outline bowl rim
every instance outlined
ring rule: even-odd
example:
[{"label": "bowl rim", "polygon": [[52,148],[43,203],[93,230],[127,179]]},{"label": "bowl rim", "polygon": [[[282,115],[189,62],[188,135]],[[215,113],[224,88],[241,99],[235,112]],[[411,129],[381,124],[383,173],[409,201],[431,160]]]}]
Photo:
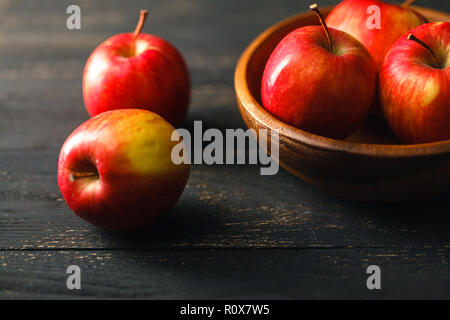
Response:
[{"label": "bowl rim", "polygon": [[[235,93],[238,100],[239,108],[243,107],[257,122],[291,139],[313,147],[323,149],[334,152],[345,152],[359,155],[375,157],[394,157],[429,156],[450,153],[450,140],[417,144],[394,145],[382,144],[372,144],[348,141],[329,138],[305,131],[292,126],[280,120],[271,114],[264,108],[259,103],[250,91],[246,78],[249,63],[253,57],[255,53],[270,36],[277,31],[311,14],[310,12],[303,12],[282,20],[268,28],[255,38],[247,47],[239,58],[235,71],[234,77]],[[450,17],[447,13],[427,8],[416,6],[411,6],[420,13],[429,12],[448,16],[450,22]],[[335,6],[323,6],[322,11],[330,10]]]}]

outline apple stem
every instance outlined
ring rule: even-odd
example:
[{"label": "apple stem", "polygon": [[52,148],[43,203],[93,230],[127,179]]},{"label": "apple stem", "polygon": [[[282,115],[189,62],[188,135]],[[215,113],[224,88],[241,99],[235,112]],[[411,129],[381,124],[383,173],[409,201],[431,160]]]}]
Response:
[{"label": "apple stem", "polygon": [[140,17],[137,25],[134,32],[131,47],[131,52],[133,56],[135,45],[135,43],[140,34],[141,31],[144,25],[146,18],[148,14],[148,10],[140,10]]},{"label": "apple stem", "polygon": [[413,34],[409,34],[407,38],[409,40],[410,40],[414,41],[418,43],[423,47],[432,55],[436,68],[439,68],[440,65],[436,56],[432,50],[426,43],[419,39],[415,36]]},{"label": "apple stem", "polygon": [[333,48],[331,36],[329,30],[321,13],[319,9],[317,4],[313,4],[309,7],[318,18],[320,22],[320,23],[324,29],[328,40],[330,52],[333,52]]},{"label": "apple stem", "polygon": [[404,8],[408,8],[415,0],[406,0],[401,6]]}]

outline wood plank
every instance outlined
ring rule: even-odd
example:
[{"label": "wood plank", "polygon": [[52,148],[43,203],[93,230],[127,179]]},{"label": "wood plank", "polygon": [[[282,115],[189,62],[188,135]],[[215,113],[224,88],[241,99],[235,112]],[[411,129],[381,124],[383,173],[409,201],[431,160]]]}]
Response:
[{"label": "wood plank", "polygon": [[[61,79],[0,79],[0,86],[3,90],[0,94],[0,107],[2,111],[2,117],[0,117],[0,149],[53,149],[60,148],[67,137],[74,129],[89,118],[82,99],[81,80]],[[212,127],[221,129],[245,127],[235,104],[235,99],[232,87],[222,83],[211,83],[205,84],[197,83],[192,91],[191,105],[187,117],[181,127],[191,128],[194,120],[203,120],[205,128]]]},{"label": "wood plank", "polygon": [[[448,268],[449,250],[420,250],[412,252],[405,250],[359,249],[324,249],[318,250],[207,250],[105,251],[56,251],[0,252],[0,298],[134,298],[167,299],[334,299],[386,298],[393,299],[450,298],[448,283],[450,277]],[[369,291],[366,286],[366,268],[374,263],[381,267],[381,290]],[[81,268],[81,290],[68,290],[66,286],[66,267],[74,264]]]},{"label": "wood plank", "polygon": [[218,248],[272,247],[276,248],[329,247],[383,247],[387,248],[440,247],[450,246],[448,203],[444,202],[423,205],[385,206],[350,202],[324,194],[303,183],[283,170],[276,176],[260,176],[258,166],[193,166],[188,186],[176,207],[162,218],[150,229],[137,234],[129,235],[105,231],[89,225],[73,215],[61,197],[57,186],[56,171],[58,154],[57,150],[47,151],[5,151],[0,154],[0,162],[3,166],[0,176],[0,193],[3,199],[0,203],[0,249],[65,248],[164,248],[172,247]]},{"label": "wood plank", "polygon": [[[256,6],[251,2],[234,1],[214,2],[186,0],[164,2],[158,1],[129,3],[105,1],[85,2],[81,4],[85,26],[81,31],[68,31],[65,27],[65,3],[47,0],[37,4],[31,1],[21,2],[8,1],[2,2],[2,23],[0,30],[0,103],[3,112],[0,121],[0,148],[40,148],[60,146],[68,134],[78,125],[87,119],[81,93],[81,78],[85,61],[94,47],[114,34],[134,28],[137,11],[143,6],[153,9],[145,31],[157,34],[174,43],[184,55],[191,71],[193,86],[193,96],[190,112],[184,126],[190,126],[193,120],[202,120],[219,128],[234,128],[243,126],[234,100],[233,75],[235,64],[240,54],[250,41],[267,26],[307,7],[306,2],[290,1],[279,3],[275,6],[269,0]],[[442,3],[427,1],[426,5],[437,8],[445,9]],[[323,5],[331,4],[335,1],[324,1]],[[39,123],[39,135],[35,130]]]},{"label": "wood plank", "polygon": [[[446,212],[449,206],[435,203],[430,207],[379,207],[350,203],[321,194],[285,173],[273,178],[260,178],[255,168],[248,171],[247,167],[218,168],[196,167],[185,195],[162,230],[167,233],[176,224],[174,236],[194,219],[194,234],[183,243],[180,237],[167,240],[168,245],[205,245],[201,238],[206,229],[207,246],[245,246],[251,243],[255,246],[356,246],[415,245],[419,246],[448,244]],[[36,223],[31,230],[40,230],[36,237],[41,238],[43,232],[49,232],[48,223],[57,226],[40,246],[56,241],[60,247],[66,247],[68,242],[64,234],[57,236],[56,230],[67,230],[66,219],[71,219],[85,230],[84,247],[108,247],[111,243],[96,235],[97,231],[75,219],[60,200],[55,173],[59,147],[70,132],[88,117],[82,105],[80,76],[81,68],[80,52],[70,55],[72,48],[40,46],[34,52],[22,50],[37,44],[31,35],[35,34],[39,40],[50,29],[55,31],[56,37],[69,32],[60,27],[60,21],[51,19],[47,25],[41,22],[60,11],[60,7],[49,8],[52,2],[46,2],[39,8],[32,5],[24,8],[11,1],[8,16],[0,31],[4,34],[12,33],[5,43],[18,42],[19,34],[25,34],[23,47],[5,46],[6,61],[14,60],[17,64],[11,69],[4,69],[4,78],[0,80],[2,91],[0,98],[3,116],[0,120],[0,148],[2,152],[3,185],[1,193],[7,198],[3,205],[3,234],[7,241],[10,236],[7,232],[12,224],[16,233],[26,228],[31,215]],[[222,59],[214,54],[223,49],[236,57],[252,31],[262,29],[262,25],[279,16],[286,16],[297,4],[285,3],[269,11],[267,2],[255,11],[253,7],[250,20],[245,19],[245,9],[235,10],[236,3],[221,3],[216,6],[197,2],[187,2],[183,16],[204,11],[220,16],[217,26],[226,40],[219,36],[213,39],[200,37],[197,42],[212,41],[213,45],[204,52],[198,50],[193,54],[199,78],[194,79],[193,104],[185,126],[189,126],[194,119],[203,119],[208,127],[227,128],[241,127],[242,123],[235,107],[231,80],[233,64],[231,58]],[[234,20],[233,28],[238,29],[241,24],[248,24],[246,31],[237,33],[237,39],[231,39],[231,29],[222,27],[231,16]],[[214,19],[209,16],[192,24],[196,32],[207,28]],[[3,247],[23,249],[26,234],[17,243],[10,241]],[[432,221],[422,224],[421,218],[430,211],[435,211]],[[220,221],[215,233],[211,233],[210,218]],[[94,15],[105,6],[103,2],[88,11]],[[44,64],[28,71],[35,57]],[[52,65],[52,49],[60,59],[56,65]],[[30,21],[32,28],[24,28],[18,21]],[[6,152],[16,148],[21,151],[28,148],[34,152]],[[104,28],[96,36],[104,37]],[[131,241],[133,247],[142,239]],[[391,234],[392,238],[386,238],[383,233]],[[67,77],[64,73],[65,66],[69,71]],[[214,234],[225,229],[225,234]],[[413,221],[404,222],[404,216]],[[163,18],[158,23],[167,24]],[[125,8],[112,9],[122,12]],[[154,243],[151,236],[147,243]],[[226,62],[212,63],[216,60]],[[270,226],[276,226],[272,232]],[[12,216],[14,223],[9,223]]]},{"label": "wood plank", "polygon": [[[108,232],[87,224],[72,214],[61,197],[55,180],[59,148],[69,133],[88,118],[81,95],[81,77],[85,61],[94,47],[115,33],[133,31],[139,8],[150,8],[150,17],[144,31],[162,36],[176,45],[184,55],[191,71],[193,88],[191,108],[183,127],[191,128],[193,120],[203,120],[205,126],[222,129],[244,127],[234,100],[233,74],[236,61],[249,42],[266,27],[307,7],[310,2],[297,0],[252,2],[238,0],[216,1],[181,0],[161,1],[82,1],[83,31],[65,30],[65,2],[46,0],[38,1],[0,0],[0,106],[2,113],[0,120],[0,230],[0,298],[177,298],[181,299],[248,298],[257,299],[298,298],[449,298],[449,277],[450,221],[448,201],[438,201],[421,205],[385,206],[350,202],[321,193],[282,170],[276,177],[261,177],[257,166],[194,166],[187,188],[176,207],[148,230],[135,234]],[[380,264],[383,274],[383,291],[370,293],[365,286],[365,268],[370,264]],[[77,263],[83,270],[83,289],[79,292],[67,291],[65,267]],[[417,0],[416,4],[450,12],[450,3],[439,0]],[[338,3],[332,0],[319,3],[323,5]]]}]

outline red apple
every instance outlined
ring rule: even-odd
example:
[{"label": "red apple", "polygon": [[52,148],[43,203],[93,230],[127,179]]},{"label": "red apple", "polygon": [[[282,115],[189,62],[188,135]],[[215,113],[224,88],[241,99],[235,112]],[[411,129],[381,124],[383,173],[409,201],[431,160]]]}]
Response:
[{"label": "red apple", "polygon": [[[386,54],[394,43],[403,35],[413,28],[427,22],[425,18],[413,10],[409,6],[414,1],[408,0],[402,5],[392,4],[377,0],[344,0],[332,10],[326,18],[326,22],[328,26],[345,32],[351,35],[361,42],[368,50],[374,59],[378,68],[380,68]],[[375,26],[374,15],[379,14],[379,26]],[[376,6],[380,9],[379,12],[371,11],[371,6]]]},{"label": "red apple", "polygon": [[426,24],[413,29],[396,42],[386,57],[380,75],[380,98],[385,116],[393,130],[400,139],[407,143],[423,143],[450,139],[450,22],[439,22]]},{"label": "red apple", "polygon": [[80,217],[93,224],[107,229],[128,231],[146,227],[157,217],[171,208],[179,198],[186,184],[189,173],[189,164],[175,165],[171,159],[172,148],[179,142],[171,142],[171,135],[175,129],[161,117],[149,111],[137,109],[122,109],[103,113],[85,122],[68,137],[61,150],[58,167],[58,182],[60,190],[69,207]]},{"label": "red apple", "polygon": [[263,75],[261,88],[262,102],[266,109],[281,120],[291,125],[310,132],[332,138],[343,138],[351,134],[362,125],[366,118],[375,95],[377,74],[376,66],[371,56],[361,43],[346,33],[326,27],[316,5],[310,6],[319,16],[322,26],[308,26],[297,29],[290,33],[280,42],[271,55],[266,65]]},{"label": "red apple", "polygon": [[141,11],[141,17],[135,32],[116,35],[107,40],[97,47],[89,58],[85,67],[83,79],[83,94],[86,107],[91,116],[110,110],[128,108],[141,108],[157,113],[176,127],[181,123],[187,111],[190,97],[190,81],[187,67],[181,55],[176,48],[166,41],[153,35],[140,33],[146,16],[146,11]]}]

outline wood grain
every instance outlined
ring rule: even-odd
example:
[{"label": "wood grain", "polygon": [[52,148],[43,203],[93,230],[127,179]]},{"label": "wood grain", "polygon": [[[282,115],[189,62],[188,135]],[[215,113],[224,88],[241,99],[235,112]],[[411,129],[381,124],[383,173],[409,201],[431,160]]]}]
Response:
[{"label": "wood grain", "polygon": [[[3,200],[0,204],[0,250],[56,249],[75,248],[91,249],[100,248],[145,249],[154,248],[308,248],[364,247],[411,248],[423,246],[450,246],[448,202],[444,201],[423,205],[372,205],[348,201],[323,194],[284,171],[273,177],[261,177],[257,166],[194,166],[186,189],[178,204],[171,212],[164,216],[151,229],[135,234],[124,234],[104,231],[88,224],[76,217],[67,206],[60,195],[56,181],[57,150],[53,151],[4,152],[0,154],[0,162],[9,168],[0,172],[0,189]],[[41,163],[41,168],[37,170],[35,163]],[[424,215],[430,218],[424,221]]]},{"label": "wood grain", "polygon": [[[94,47],[113,34],[133,30],[139,9],[149,8],[149,19],[144,31],[157,34],[174,43],[185,55],[193,79],[193,99],[184,127],[191,128],[193,120],[202,120],[205,127],[224,128],[245,128],[234,99],[233,74],[237,60],[249,42],[263,30],[283,18],[304,10],[311,3],[297,0],[252,2],[235,0],[107,1],[78,1],[82,11],[82,32],[65,30],[65,9],[69,2],[46,0],[5,1],[0,1],[0,194],[0,298],[198,298],[419,298],[448,297],[448,250],[450,246],[450,221],[448,201],[428,203],[421,205],[372,205],[340,199],[318,191],[283,170],[274,177],[261,177],[257,166],[194,166],[188,187],[176,207],[149,229],[137,234],[110,233],[94,227],[77,218],[62,200],[56,181],[56,170],[59,148],[71,131],[88,118],[81,95],[81,77],[85,61]],[[373,293],[365,288],[365,269],[368,264],[381,264],[383,272],[383,292]],[[82,269],[82,291],[67,291],[65,268],[71,264],[79,264]],[[417,0],[418,5],[450,11],[448,4],[441,1]],[[331,5],[338,1],[321,1],[320,5]]]},{"label": "wood grain", "polygon": [[[3,270],[0,277],[3,289],[0,293],[0,298],[129,298],[152,299],[339,299],[343,297],[357,299],[433,298],[438,299],[448,297],[449,293],[448,283],[450,279],[448,267],[449,250],[435,250],[425,249],[412,252],[407,250],[363,249],[335,249],[298,251],[290,250],[236,250],[171,250],[137,251],[108,250],[98,251],[56,251],[0,252],[0,264]],[[366,287],[366,267],[374,263],[381,265],[384,273],[382,291],[369,291]],[[66,286],[66,268],[73,263],[81,268],[81,290],[68,290]]]}]

